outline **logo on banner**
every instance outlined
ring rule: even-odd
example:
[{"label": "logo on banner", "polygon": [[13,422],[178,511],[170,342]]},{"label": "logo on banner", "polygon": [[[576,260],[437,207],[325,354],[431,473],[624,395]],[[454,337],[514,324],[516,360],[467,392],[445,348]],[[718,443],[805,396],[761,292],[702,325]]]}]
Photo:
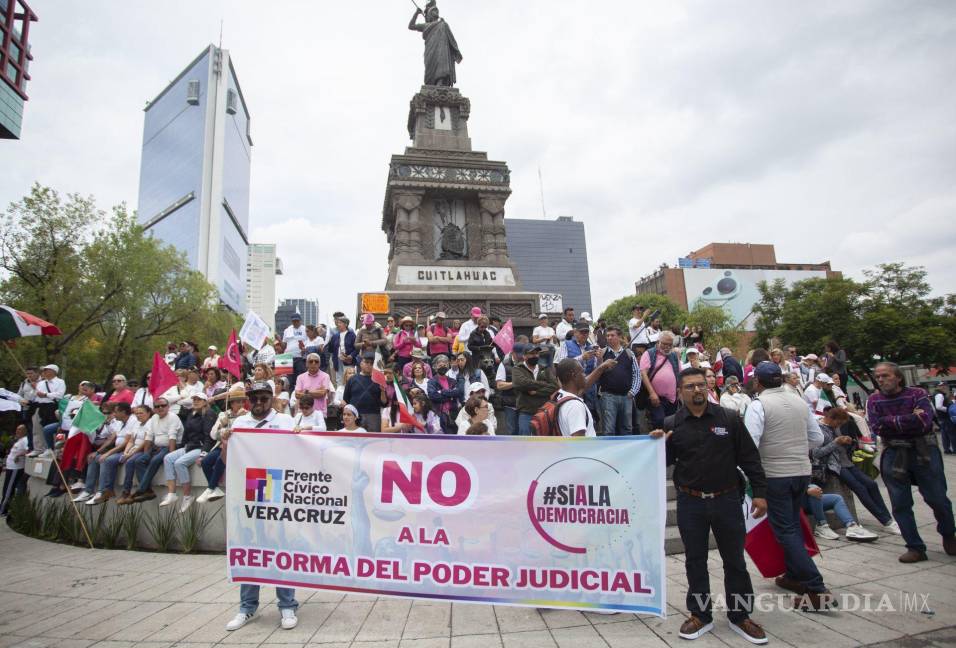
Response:
[{"label": "logo on banner", "polygon": [[606,462],[590,457],[574,457],[562,460],[546,468],[530,485],[527,497],[527,508],[531,523],[540,536],[553,546],[569,553],[582,554],[621,543],[631,532],[631,518],[635,514],[638,498],[631,485],[618,470]]},{"label": "logo on banner", "polygon": [[282,501],[282,491],[283,469],[255,468],[246,468],[246,501],[265,503],[278,503]]}]

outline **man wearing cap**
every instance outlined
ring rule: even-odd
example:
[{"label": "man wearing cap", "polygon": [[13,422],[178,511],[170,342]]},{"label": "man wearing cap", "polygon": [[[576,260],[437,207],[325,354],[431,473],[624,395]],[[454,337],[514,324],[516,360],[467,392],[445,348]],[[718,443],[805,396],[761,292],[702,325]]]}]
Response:
[{"label": "man wearing cap", "polygon": [[524,349],[524,358],[522,364],[514,367],[512,374],[512,385],[517,397],[516,407],[518,411],[518,435],[527,436],[532,435],[531,422],[534,415],[559,388],[558,382],[551,368],[543,368],[539,366],[539,360],[542,350],[540,346],[532,345]]},{"label": "man wearing cap", "polygon": [[294,386],[295,398],[300,399],[307,395],[314,399],[314,406],[325,418],[327,414],[328,396],[332,386],[330,376],[321,369],[321,357],[316,353],[310,353],[306,359],[307,371],[299,375]]},{"label": "man wearing cap", "polygon": [[204,371],[210,368],[219,368],[219,361],[220,357],[218,353],[218,348],[214,345],[210,345],[207,350],[207,356],[203,362],[202,368]]},{"label": "man wearing cap", "polygon": [[450,354],[452,345],[454,341],[450,330],[445,325],[445,321],[446,317],[445,313],[440,311],[434,316],[434,321],[427,331],[429,353],[433,356]]},{"label": "man wearing cap", "polygon": [[[273,408],[273,394],[268,383],[259,382],[251,385],[245,393],[250,404],[250,412],[238,418],[233,422],[232,429],[222,433],[222,441],[227,441],[233,430],[250,429],[293,430],[294,422],[291,416],[275,412]],[[226,631],[235,631],[247,624],[253,617],[259,606],[260,585],[240,584],[240,606],[238,614],[226,625]],[[281,628],[289,630],[297,625],[296,611],[299,605],[295,598],[295,589],[276,587],[277,606],[281,615]]]},{"label": "man wearing cap", "polygon": [[466,345],[472,333],[478,326],[478,320],[482,315],[482,309],[476,306],[470,310],[471,319],[463,323],[459,330],[458,339],[462,345]]},{"label": "man wearing cap", "polygon": [[832,385],[833,381],[827,374],[821,373],[816,373],[812,383],[804,389],[804,398],[813,412],[822,414],[823,408],[827,403],[823,399],[824,388],[828,385]]},{"label": "man wearing cap", "polygon": [[800,609],[812,611],[827,611],[835,607],[836,600],[826,587],[822,576],[805,548],[800,516],[804,496],[811,481],[810,449],[821,446],[824,438],[814,415],[802,399],[782,387],[783,377],[780,366],[770,361],[763,361],[756,367],[754,376],[757,396],[745,413],[745,424],[760,454],[762,464],[767,477],[767,492],[768,516],[774,535],[784,551],[786,574],[776,578],[776,584],[801,596],[797,603]]},{"label": "man wearing cap", "polygon": [[180,352],[175,361],[173,369],[178,370],[182,369],[184,370],[198,366],[198,359],[196,355],[197,348],[194,342],[184,341],[180,345]]},{"label": "man wearing cap", "polygon": [[112,379],[112,392],[105,402],[110,403],[116,403],[120,402],[129,404],[133,403],[134,393],[128,386],[126,377],[121,374],[117,374]]},{"label": "man wearing cap", "polygon": [[366,352],[361,361],[358,373],[349,380],[345,387],[343,394],[343,401],[347,404],[353,405],[360,415],[362,427],[371,432],[382,432],[381,408],[388,404],[387,394],[372,378],[372,373],[375,361],[375,354]]},{"label": "man wearing cap", "polygon": [[[56,415],[59,401],[66,393],[66,386],[64,381],[58,377],[59,369],[56,364],[49,364],[41,368],[40,373],[41,378],[36,385],[34,401],[37,405],[41,425],[44,429],[57,421]],[[50,455],[52,455],[52,446],[49,445]]]},{"label": "man wearing cap", "polygon": [[335,380],[336,386],[342,385],[345,368],[357,364],[359,353],[355,346],[356,334],[349,326],[349,320],[343,316],[335,319],[336,330],[331,337],[328,347],[332,359],[332,363],[335,373]]},{"label": "man wearing cap", "polygon": [[[574,336],[569,340],[564,341],[559,348],[555,358],[556,364],[565,359],[573,359],[581,365],[585,379],[598,368],[598,355],[600,351],[590,340],[590,326],[583,319],[582,313],[582,321],[576,325]],[[592,415],[596,417],[598,405],[597,385],[593,384],[581,394]]]},{"label": "man wearing cap", "polygon": [[362,316],[362,326],[356,333],[356,337],[355,346],[360,355],[364,355],[368,353],[374,354],[377,349],[382,355],[383,359],[387,356],[386,349],[388,342],[384,329],[376,321],[374,315],[367,313]]},{"label": "man wearing cap", "polygon": [[285,352],[293,357],[293,372],[291,380],[294,383],[299,374],[305,371],[305,365],[304,350],[308,339],[306,329],[302,322],[302,317],[300,313],[296,312],[292,316],[290,325],[283,332],[281,339],[285,346]]},{"label": "man wearing cap", "polygon": [[555,346],[559,341],[554,328],[550,326],[549,316],[542,312],[538,317],[538,326],[533,329],[531,339],[531,344],[540,347],[541,351],[539,355],[539,367],[545,368],[551,365],[555,355]]}]

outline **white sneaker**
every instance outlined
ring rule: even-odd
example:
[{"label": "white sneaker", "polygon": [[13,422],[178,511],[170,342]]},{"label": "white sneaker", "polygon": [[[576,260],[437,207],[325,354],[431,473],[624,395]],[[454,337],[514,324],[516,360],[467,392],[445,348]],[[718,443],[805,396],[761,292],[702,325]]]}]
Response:
[{"label": "white sneaker", "polygon": [[891,520],[887,525],[883,525],[883,530],[888,533],[896,535],[902,535],[900,528],[895,520]]},{"label": "white sneaker", "polygon": [[72,499],[74,503],[84,502],[88,500],[94,495],[84,490],[76,497]]},{"label": "white sneaker", "polygon": [[878,535],[866,529],[858,524],[853,524],[847,527],[845,536],[847,540],[862,542],[870,542],[877,539]]},{"label": "white sneaker", "polygon": [[817,525],[814,531],[814,536],[829,540],[837,540],[840,536],[836,533],[825,523]]},{"label": "white sneaker", "polygon": [[252,619],[254,615],[239,612],[232,620],[226,624],[225,631],[234,631],[239,629],[248,623]]},{"label": "white sneaker", "polygon": [[213,490],[211,495],[209,496],[208,501],[214,501],[225,497],[225,493],[218,487]]},{"label": "white sneaker", "polygon": [[44,459],[53,457],[53,451],[49,449],[45,449],[39,456],[39,458],[43,458]]},{"label": "white sneaker", "polygon": [[209,499],[209,497],[213,494],[213,490],[207,488],[196,498],[195,502],[199,504],[205,504]]},{"label": "white sneaker", "polygon": [[72,491],[79,490],[84,490],[85,488],[85,481],[79,480],[75,481],[70,487],[71,492]]},{"label": "white sneaker", "polygon": [[195,498],[192,496],[184,496],[182,503],[180,507],[180,513],[185,513],[190,506],[193,502]]},{"label": "white sneaker", "polygon": [[170,505],[174,503],[179,499],[177,493],[168,493],[163,499],[159,505],[161,507],[165,507]]},{"label": "white sneaker", "polygon": [[94,506],[99,504],[103,502],[103,494],[100,492],[98,492],[85,502],[89,506]]},{"label": "white sneaker", "polygon": [[282,629],[289,630],[295,628],[298,622],[295,610],[286,608],[281,610],[281,625]]}]

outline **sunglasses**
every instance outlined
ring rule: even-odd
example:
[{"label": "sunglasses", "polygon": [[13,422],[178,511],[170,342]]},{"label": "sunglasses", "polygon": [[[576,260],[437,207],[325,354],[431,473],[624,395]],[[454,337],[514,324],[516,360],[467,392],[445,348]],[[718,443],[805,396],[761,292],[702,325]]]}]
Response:
[{"label": "sunglasses", "polygon": [[307,364],[320,364],[320,362],[316,360],[311,360],[307,361]]},{"label": "sunglasses", "polygon": [[164,408],[168,408],[170,406],[167,404],[155,404],[155,408],[158,409]]}]

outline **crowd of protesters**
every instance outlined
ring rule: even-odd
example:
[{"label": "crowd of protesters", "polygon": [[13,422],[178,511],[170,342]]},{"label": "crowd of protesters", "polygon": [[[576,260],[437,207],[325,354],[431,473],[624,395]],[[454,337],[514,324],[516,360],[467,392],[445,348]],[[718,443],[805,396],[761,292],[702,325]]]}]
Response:
[{"label": "crowd of protesters", "polygon": [[[55,364],[29,369],[18,393],[23,420],[7,458],[4,503],[22,486],[24,457],[50,457],[62,446],[61,464],[68,483],[51,473],[51,497],[69,493],[76,503],[130,505],[156,499],[152,480],[162,470],[167,488],[160,507],[179,505],[180,510],[222,498],[229,437],[233,428],[263,427],[301,432],[407,433],[411,434],[617,436],[641,434],[667,438],[668,461],[677,465],[678,523],[687,553],[688,605],[692,613],[680,635],[691,640],[713,628],[709,611],[690,595],[707,593],[707,536],[712,530],[724,556],[727,590],[753,597],[742,555],[743,518],[732,500],[740,495],[737,467],[744,471],[753,489],[755,515],[766,512],[787,558],[787,574],[777,579],[778,586],[809,597],[810,609],[829,609],[828,592],[799,535],[799,510],[813,517],[818,538],[838,539],[826,520],[829,510],[842,522],[847,540],[871,541],[879,537],[856,521],[842,497],[827,485],[844,484],[887,532],[904,536],[907,548],[901,562],[926,561],[926,548],[916,528],[911,490],[915,483],[937,518],[946,553],[956,555],[952,507],[947,495],[941,455],[954,453],[956,407],[942,384],[933,396],[906,384],[899,367],[885,362],[875,367],[876,390],[864,403],[857,389],[850,398],[847,354],[832,340],[818,353],[799,355],[795,346],[754,350],[739,360],[730,348],[709,349],[699,329],[665,329],[656,311],[636,305],[625,329],[567,308],[556,321],[544,313],[530,334],[501,339],[502,320],[474,308],[465,321],[450,320],[441,311],[423,320],[394,316],[381,321],[366,313],[354,328],[344,313],[334,313],[332,327],[306,323],[295,313],[291,325],[258,350],[244,346],[239,380],[223,370],[218,348],[210,345],[203,357],[193,342],[170,345],[164,358],[179,382],[158,396],[150,391],[150,372],[135,381],[117,374],[106,389],[84,380],[70,396]],[[94,433],[79,431],[72,421],[87,400],[97,404],[106,418]],[[729,616],[735,631],[754,643],[766,642],[762,629],[739,610]],[[259,592],[243,587],[243,610],[228,626],[235,630],[251,618]],[[284,627],[294,619],[295,601],[291,590],[279,592]],[[194,497],[190,474],[197,463],[207,478],[205,491]],[[556,414],[554,429],[544,429],[540,413],[548,404]],[[873,477],[880,472],[890,496],[888,507]],[[875,461],[878,441],[884,449],[878,470]],[[943,432],[940,453],[933,423]]]}]

